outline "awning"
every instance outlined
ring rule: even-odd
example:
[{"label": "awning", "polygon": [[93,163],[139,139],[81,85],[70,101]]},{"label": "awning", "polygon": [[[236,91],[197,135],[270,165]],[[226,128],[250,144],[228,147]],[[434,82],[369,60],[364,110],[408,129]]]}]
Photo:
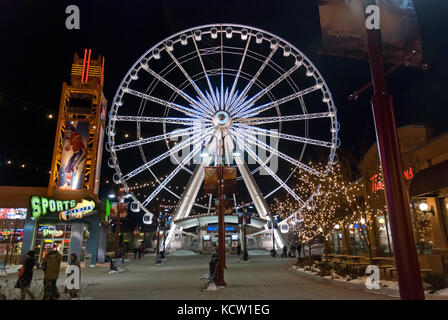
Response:
[{"label": "awning", "polygon": [[419,196],[424,195],[430,193],[435,193],[440,190],[448,187],[448,160],[441,163],[423,170],[417,173],[411,183],[409,191],[410,196]]}]

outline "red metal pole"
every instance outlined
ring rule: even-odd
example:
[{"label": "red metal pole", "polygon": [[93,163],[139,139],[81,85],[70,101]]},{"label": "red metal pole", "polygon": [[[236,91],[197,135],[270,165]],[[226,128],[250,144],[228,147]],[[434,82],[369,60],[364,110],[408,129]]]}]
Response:
[{"label": "red metal pole", "polygon": [[[421,279],[419,263],[412,228],[409,201],[404,182],[404,173],[398,135],[396,127],[392,97],[387,93],[383,69],[383,63],[380,40],[380,30],[367,30],[368,40],[368,51],[374,89],[374,95],[371,103],[374,117],[377,140],[384,180],[384,187],[391,229],[401,300],[425,300]],[[364,4],[364,9],[369,5],[377,3],[373,0],[366,0]]]}]

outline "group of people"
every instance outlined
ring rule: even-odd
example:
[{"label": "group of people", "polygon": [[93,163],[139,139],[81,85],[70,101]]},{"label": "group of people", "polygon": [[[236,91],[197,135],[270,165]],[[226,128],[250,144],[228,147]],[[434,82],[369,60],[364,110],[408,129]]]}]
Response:
[{"label": "group of people", "polygon": [[[44,293],[43,300],[53,300],[58,299],[60,295],[56,285],[60,271],[60,265],[62,260],[62,256],[56,248],[53,248],[44,258],[40,267],[44,272]],[[18,273],[18,279],[15,287],[20,288],[21,292],[20,299],[25,300],[27,294],[33,301],[36,297],[30,289],[30,288],[33,277],[33,270],[35,266],[38,267],[38,264],[35,260],[34,255],[34,251],[29,251],[26,255],[25,259]],[[76,254],[73,252],[70,256],[70,265],[78,266],[80,276],[80,263]],[[66,286],[65,292],[69,294],[71,298],[78,297],[79,289],[68,289]]]},{"label": "group of people", "polygon": [[295,257],[296,255],[296,249],[299,257],[300,257],[302,248],[300,244],[296,245],[291,245],[289,249],[289,254],[288,252],[288,248],[286,244],[283,247],[281,257],[283,257],[285,258],[289,256],[290,257]]}]

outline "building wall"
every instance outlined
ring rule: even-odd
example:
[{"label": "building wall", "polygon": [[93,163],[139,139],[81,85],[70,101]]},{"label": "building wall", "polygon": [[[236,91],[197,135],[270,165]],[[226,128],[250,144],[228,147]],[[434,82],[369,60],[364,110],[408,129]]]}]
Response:
[{"label": "building wall", "polygon": [[[448,206],[445,205],[445,199],[448,195],[448,188],[445,190],[437,190],[433,193],[426,196],[415,197],[411,197],[410,201],[414,206],[415,211],[411,210],[412,219],[414,226],[421,216],[430,221],[430,228],[425,237],[415,235],[419,253],[425,255],[421,257],[422,267],[429,267],[436,272],[443,272],[442,260],[444,255],[448,254],[448,220],[445,213],[448,213]],[[432,129],[425,126],[407,126],[398,129],[398,132],[403,159],[404,169],[412,168],[412,176],[414,177],[420,171],[448,160],[448,132],[435,137],[432,136]],[[373,144],[363,159],[360,165],[360,171],[363,177],[356,182],[364,184],[364,198],[377,196],[380,208],[382,205],[386,214],[384,192],[385,191],[379,190],[374,193],[372,191],[371,177],[380,172],[380,165],[377,144]],[[419,203],[425,201],[432,211],[427,213],[419,211]],[[419,238],[425,238],[425,242],[430,245],[431,249],[422,250],[418,242]],[[375,242],[372,247],[378,248],[376,254],[381,254],[381,246],[378,246],[379,239],[374,238]],[[406,184],[408,188],[412,179],[407,179]]]},{"label": "building wall", "polygon": [[48,191],[47,187],[27,187],[5,186],[0,186],[0,207],[5,208],[28,208],[31,195],[43,196],[47,196],[47,191]]}]

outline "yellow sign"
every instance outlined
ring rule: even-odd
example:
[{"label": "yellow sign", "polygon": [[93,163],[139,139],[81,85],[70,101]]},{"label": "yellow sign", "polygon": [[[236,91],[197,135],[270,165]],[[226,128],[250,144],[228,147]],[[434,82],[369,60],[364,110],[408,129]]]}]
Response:
[{"label": "yellow sign", "polygon": [[93,210],[95,209],[95,203],[94,201],[82,199],[74,208],[60,212],[59,216],[60,220],[64,220],[64,221],[76,219],[80,219],[91,214],[93,214]]}]

